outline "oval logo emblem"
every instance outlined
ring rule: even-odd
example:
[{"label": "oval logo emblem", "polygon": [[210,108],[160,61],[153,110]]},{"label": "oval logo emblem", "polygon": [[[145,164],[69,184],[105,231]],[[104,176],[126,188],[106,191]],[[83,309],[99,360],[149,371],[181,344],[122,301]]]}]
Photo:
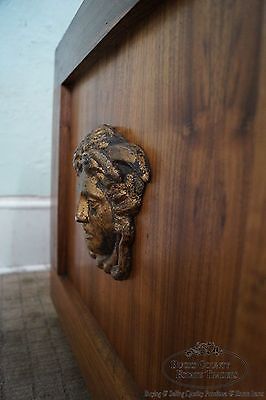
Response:
[{"label": "oval logo emblem", "polygon": [[225,350],[211,342],[203,343],[197,341],[196,345],[186,350],[181,351],[171,355],[163,362],[162,371],[165,377],[170,381],[181,386],[199,389],[225,387],[233,384],[244,378],[248,369],[246,361],[240,358],[240,356],[233,352]]}]

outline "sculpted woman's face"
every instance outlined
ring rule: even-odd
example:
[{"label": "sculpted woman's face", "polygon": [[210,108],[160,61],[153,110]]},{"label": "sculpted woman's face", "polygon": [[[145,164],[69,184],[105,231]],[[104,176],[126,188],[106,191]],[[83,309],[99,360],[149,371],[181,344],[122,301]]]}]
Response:
[{"label": "sculpted woman's face", "polygon": [[144,151],[138,146],[128,142],[114,127],[103,125],[89,133],[82,139],[74,153],[73,164],[80,182],[80,193],[76,215],[76,221],[82,224],[85,234],[86,243],[92,257],[96,258],[96,265],[117,280],[123,280],[128,278],[131,267],[131,259],[132,245],[135,234],[135,217],[140,208],[145,186],[150,180],[150,167]]},{"label": "sculpted woman's face", "polygon": [[85,234],[86,242],[92,256],[96,257],[96,255],[108,255],[112,253],[115,244],[115,240],[112,211],[111,206],[103,192],[97,187],[98,179],[94,176],[88,176],[84,171],[80,176],[80,197],[75,218],[77,222],[82,223]]}]

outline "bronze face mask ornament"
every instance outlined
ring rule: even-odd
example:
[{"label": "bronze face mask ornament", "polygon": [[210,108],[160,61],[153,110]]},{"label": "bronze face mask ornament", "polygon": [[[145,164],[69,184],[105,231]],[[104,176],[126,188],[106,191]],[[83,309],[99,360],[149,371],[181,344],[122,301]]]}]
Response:
[{"label": "bronze face mask ornament", "polygon": [[131,249],[135,234],[135,223],[134,219],[140,208],[146,184],[150,181],[150,166],[144,151],[138,146],[129,142],[113,128],[106,124],[89,133],[81,142],[74,153],[73,164],[81,183],[80,198],[75,218],[77,222],[82,223],[88,248],[91,256],[96,259],[97,266],[117,280],[128,279],[131,267]]}]

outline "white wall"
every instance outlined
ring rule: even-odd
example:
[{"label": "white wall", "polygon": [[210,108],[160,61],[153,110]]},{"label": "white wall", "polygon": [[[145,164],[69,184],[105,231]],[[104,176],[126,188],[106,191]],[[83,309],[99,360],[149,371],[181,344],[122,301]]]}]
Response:
[{"label": "white wall", "polygon": [[[54,58],[55,49],[78,8],[82,0],[0,0],[0,143],[0,263],[0,267],[9,266],[14,264],[40,264],[49,262],[49,200],[44,207],[36,207],[38,201],[41,205],[50,196],[51,134]],[[24,208],[20,205],[25,204],[25,195],[27,204]],[[13,206],[9,208],[11,199]]]}]

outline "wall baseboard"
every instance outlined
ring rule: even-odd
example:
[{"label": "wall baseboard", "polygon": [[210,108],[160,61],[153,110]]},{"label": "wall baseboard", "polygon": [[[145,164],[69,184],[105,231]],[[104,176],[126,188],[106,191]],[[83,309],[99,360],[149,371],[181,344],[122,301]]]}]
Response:
[{"label": "wall baseboard", "polygon": [[14,268],[26,266],[47,265],[50,263],[50,211],[51,203],[50,198],[46,197],[0,197],[0,270],[14,270]]},{"label": "wall baseboard", "polygon": [[22,266],[16,266],[0,268],[0,275],[3,275],[15,273],[32,272],[46,271],[50,270],[50,264],[44,265],[39,264],[41,265],[32,265],[26,266],[28,265]]},{"label": "wall baseboard", "polygon": [[35,209],[50,208],[51,204],[51,200],[50,197],[27,196],[16,197],[16,196],[12,197],[8,196],[0,196],[0,210],[3,209]]}]

